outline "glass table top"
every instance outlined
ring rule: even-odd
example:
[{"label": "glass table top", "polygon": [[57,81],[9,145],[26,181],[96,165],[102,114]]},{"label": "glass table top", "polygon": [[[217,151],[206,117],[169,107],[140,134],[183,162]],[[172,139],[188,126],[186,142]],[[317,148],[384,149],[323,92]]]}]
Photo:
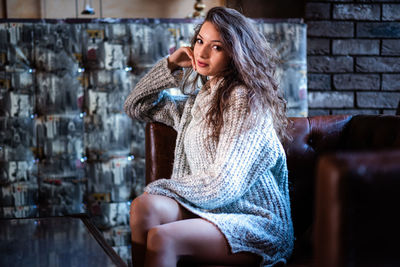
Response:
[{"label": "glass table top", "polygon": [[0,220],[0,266],[46,266],[57,267],[80,266],[116,266],[97,241],[80,218],[68,217],[54,217],[50,218],[14,219]]}]

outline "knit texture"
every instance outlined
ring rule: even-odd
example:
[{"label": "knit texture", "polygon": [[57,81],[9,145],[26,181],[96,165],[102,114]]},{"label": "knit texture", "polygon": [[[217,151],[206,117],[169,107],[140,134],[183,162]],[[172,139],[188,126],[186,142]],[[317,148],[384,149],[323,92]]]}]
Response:
[{"label": "knit texture", "polygon": [[145,121],[158,121],[173,127],[178,132],[175,153],[175,157],[171,179],[160,179],[149,184],[144,190],[149,193],[170,197],[192,212],[216,225],[226,238],[233,253],[245,251],[260,255],[263,259],[262,266],[269,266],[280,262],[285,263],[292,251],[294,237],[290,211],[288,184],[288,176],[285,153],[274,129],[270,115],[259,116],[257,121],[249,130],[246,124],[248,120],[246,89],[238,85],[232,92],[230,102],[223,115],[224,124],[217,142],[208,138],[213,130],[205,123],[205,115],[220,83],[216,83],[213,87],[202,87],[198,93],[188,97],[175,97],[161,90],[178,86],[180,81],[167,67],[167,59],[161,59],[140,81],[126,100],[124,107],[127,114],[133,118]]}]

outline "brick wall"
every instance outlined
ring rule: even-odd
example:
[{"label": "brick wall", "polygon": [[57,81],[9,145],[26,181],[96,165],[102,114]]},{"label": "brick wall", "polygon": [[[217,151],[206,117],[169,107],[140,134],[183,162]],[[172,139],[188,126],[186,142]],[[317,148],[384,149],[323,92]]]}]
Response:
[{"label": "brick wall", "polygon": [[305,7],[305,19],[308,26],[308,92],[309,115],[338,114],[394,114],[400,99],[400,1],[370,0],[360,0],[356,1],[346,0],[327,0],[313,1],[307,0]]}]

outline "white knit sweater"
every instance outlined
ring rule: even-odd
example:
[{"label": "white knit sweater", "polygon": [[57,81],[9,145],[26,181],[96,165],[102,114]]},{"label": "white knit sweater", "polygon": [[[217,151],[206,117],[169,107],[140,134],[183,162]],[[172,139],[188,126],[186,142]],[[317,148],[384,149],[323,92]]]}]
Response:
[{"label": "white knit sweater", "polygon": [[207,109],[218,88],[219,83],[210,88],[204,87],[195,95],[187,97],[179,97],[168,95],[163,89],[177,87],[179,82],[167,67],[167,59],[162,59],[139,82],[126,100],[124,108],[129,116],[145,121],[158,121],[173,127],[178,132],[175,153],[175,159],[171,179],[160,179],[148,185],[144,190],[149,193],[171,197],[192,212],[216,225],[225,236],[233,253],[243,251],[252,252],[263,257],[262,265],[266,266],[286,261],[292,252],[294,235],[290,212],[286,158],[285,153],[272,124],[270,116],[265,115],[249,130],[242,132],[248,116],[245,88],[239,86],[233,91],[230,104],[223,114],[224,124],[219,137],[218,143],[207,138],[213,130],[207,126],[204,120]]}]

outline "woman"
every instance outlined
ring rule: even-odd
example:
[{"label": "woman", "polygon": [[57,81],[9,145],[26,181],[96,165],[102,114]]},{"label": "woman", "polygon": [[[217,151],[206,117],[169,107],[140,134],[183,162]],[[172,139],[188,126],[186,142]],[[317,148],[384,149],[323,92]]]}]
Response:
[{"label": "woman", "polygon": [[[273,77],[274,58],[264,39],[255,29],[251,21],[235,10],[217,6],[209,11],[203,23],[196,31],[190,47],[182,47],[167,58],[162,59],[141,80],[127,98],[124,108],[129,116],[145,121],[158,121],[171,126],[178,132],[173,171],[171,179],[160,179],[148,185],[144,193],[132,202],[130,225],[132,230],[133,256],[134,266],[176,266],[178,260],[182,258],[215,264],[272,265],[285,262],[291,253],[293,245],[293,230],[290,213],[286,159],[280,140],[286,138],[287,119],[285,115],[285,103],[278,93],[278,87]],[[193,91],[185,97],[173,97],[161,90],[177,86],[181,84],[184,89],[190,82],[194,89],[199,77],[207,83],[198,91]],[[186,76],[182,83],[181,68],[186,68]],[[191,80],[193,70],[197,72],[197,79]]]}]

